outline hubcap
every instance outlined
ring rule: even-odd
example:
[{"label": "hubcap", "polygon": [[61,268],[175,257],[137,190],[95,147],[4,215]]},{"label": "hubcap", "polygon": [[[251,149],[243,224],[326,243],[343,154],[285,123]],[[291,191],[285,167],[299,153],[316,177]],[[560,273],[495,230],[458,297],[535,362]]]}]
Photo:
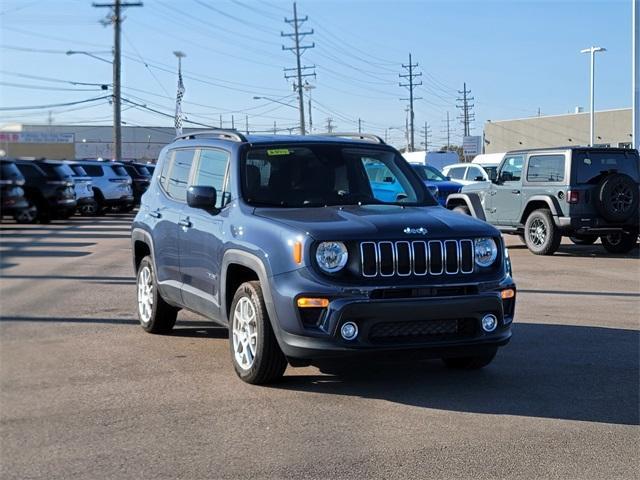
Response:
[{"label": "hubcap", "polygon": [[238,302],[235,308],[233,316],[232,335],[235,362],[244,370],[250,369],[253,364],[256,354],[258,337],[257,334],[257,324],[255,307],[249,298],[243,296]]},{"label": "hubcap", "polygon": [[618,233],[616,234],[610,234],[606,237],[609,244],[613,246],[616,246],[620,244],[622,240],[622,235]]},{"label": "hubcap", "polygon": [[140,319],[143,324],[148,324],[151,319],[153,304],[153,289],[152,272],[148,266],[144,266],[138,273],[137,288],[137,292],[139,312]]},{"label": "hubcap", "polygon": [[547,236],[547,230],[546,226],[542,220],[536,217],[531,223],[529,229],[529,238],[533,245],[537,246],[541,246],[545,243]]}]

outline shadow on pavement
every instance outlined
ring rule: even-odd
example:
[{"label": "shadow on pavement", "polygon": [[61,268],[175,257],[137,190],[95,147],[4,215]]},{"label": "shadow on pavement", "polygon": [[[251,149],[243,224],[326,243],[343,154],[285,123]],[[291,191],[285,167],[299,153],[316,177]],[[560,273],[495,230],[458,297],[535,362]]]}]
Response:
[{"label": "shadow on pavement", "polygon": [[515,324],[513,339],[509,345],[500,350],[493,364],[481,371],[457,371],[444,368],[440,362],[422,361],[408,363],[374,362],[363,363],[355,366],[346,360],[339,374],[325,375],[287,376],[276,388],[318,393],[380,399],[395,403],[427,408],[464,412],[539,417],[632,425],[639,425],[639,348],[640,332],[632,330],[562,325],[528,324]]},{"label": "shadow on pavement", "polygon": [[617,292],[595,291],[576,291],[554,290],[526,289],[518,289],[518,293],[537,294],[567,295],[592,296],[624,297],[635,297],[640,298],[640,293],[628,292]]},{"label": "shadow on pavement", "polygon": [[60,280],[64,281],[75,280],[92,283],[103,284],[135,284],[135,278],[132,276],[92,276],[70,275],[37,275],[9,274],[2,274],[2,279],[29,280],[53,280],[55,281]]},{"label": "shadow on pavement", "polygon": [[[626,254],[615,254],[607,252],[601,244],[597,244],[588,246],[583,246],[566,244],[562,244],[558,250],[554,255],[565,257],[587,257],[621,259],[640,258],[640,252],[637,247],[628,253]],[[508,245],[509,250],[527,250],[527,246],[520,244]]]}]

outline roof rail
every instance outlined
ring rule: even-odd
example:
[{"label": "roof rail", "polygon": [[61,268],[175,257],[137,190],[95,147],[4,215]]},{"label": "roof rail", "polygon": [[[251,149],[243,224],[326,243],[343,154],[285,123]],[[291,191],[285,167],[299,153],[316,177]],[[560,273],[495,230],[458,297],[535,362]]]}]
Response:
[{"label": "roof rail", "polygon": [[248,142],[245,136],[236,130],[232,129],[211,129],[209,130],[205,130],[193,132],[181,135],[175,137],[174,141],[180,139],[194,139],[198,137],[211,137],[225,139],[234,141],[239,142]]},{"label": "roof rail", "polygon": [[341,137],[356,139],[365,140],[370,141],[376,143],[385,144],[385,141],[380,137],[374,134],[360,133],[339,132],[337,133],[324,133],[320,135],[324,136]]}]

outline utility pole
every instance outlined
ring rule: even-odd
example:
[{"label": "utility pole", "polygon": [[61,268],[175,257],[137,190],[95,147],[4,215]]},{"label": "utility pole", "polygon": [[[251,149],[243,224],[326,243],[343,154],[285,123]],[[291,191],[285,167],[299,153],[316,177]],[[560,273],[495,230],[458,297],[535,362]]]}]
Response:
[{"label": "utility pole", "polygon": [[232,113],[231,120],[231,128],[234,129],[235,129],[235,125],[234,116]]},{"label": "utility pole", "polygon": [[[308,49],[315,48],[315,42],[308,45],[301,45],[301,41],[305,37],[314,33],[313,29],[305,32],[299,31],[302,24],[308,20],[308,15],[303,18],[298,18],[296,1],[293,4],[294,15],[293,19],[289,19],[285,18],[285,22],[293,25],[294,32],[286,34],[281,31],[281,37],[291,37],[294,41],[294,47],[288,47],[282,46],[282,50],[288,50],[294,52],[296,59],[296,68],[285,68],[285,79],[293,78],[297,77],[297,81],[294,87],[298,93],[300,125],[300,134],[305,136],[306,132],[305,126],[304,105],[302,77],[315,77],[315,71],[312,73],[302,73],[307,70],[315,69],[315,66],[301,66],[301,55]],[[295,71],[295,73],[289,75],[287,72]]]},{"label": "utility pole", "polygon": [[312,90],[316,88],[315,85],[311,84],[307,81],[306,80],[304,84],[304,88],[308,93],[308,105],[309,127],[309,134],[312,134],[313,129],[312,114],[312,96],[311,94]]},{"label": "utility pole", "polygon": [[423,144],[425,148],[425,151],[428,151],[429,143],[429,139],[431,135],[431,133],[430,128],[427,122],[425,121],[424,127],[422,131],[422,136],[424,140]]},{"label": "utility pole", "polygon": [[334,128],[333,124],[333,120],[330,116],[328,119],[327,117],[327,122],[326,127],[327,133],[332,133]]},{"label": "utility pole", "polygon": [[606,51],[606,49],[601,47],[595,47],[593,46],[589,48],[581,50],[581,53],[590,53],[590,141],[589,145],[594,146],[595,131],[594,124],[595,120],[594,116],[595,81],[595,53],[600,52]]},{"label": "utility pole", "polygon": [[[402,67],[408,71],[408,74],[399,74],[400,78],[408,79],[408,83],[399,83],[399,87],[407,87],[409,91],[409,117],[410,131],[408,147],[408,151],[414,151],[414,100],[420,99],[422,97],[414,97],[414,88],[417,86],[422,85],[422,81],[416,82],[415,78],[422,76],[422,73],[414,73],[414,68],[418,67],[418,64],[413,64],[411,54],[409,54],[409,61],[408,65],[402,64]],[[404,101],[408,99],[400,99]]]},{"label": "utility pole", "polygon": [[277,133],[277,127],[276,122],[274,119],[273,130],[273,134],[276,135]]},{"label": "utility pole", "polygon": [[464,128],[464,136],[470,136],[470,123],[475,119],[474,114],[470,112],[474,105],[469,103],[471,101],[475,98],[467,96],[472,92],[466,88],[466,81],[463,85],[463,90],[457,92],[463,96],[457,99],[458,102],[462,102],[462,105],[456,105],[456,107],[461,109],[462,114],[459,118]]},{"label": "utility pole", "polygon": [[449,151],[450,147],[450,120],[449,113],[447,110],[446,114],[445,129],[443,132],[446,133],[446,140],[447,138],[446,146],[446,150]]},{"label": "utility pole", "polygon": [[113,72],[113,106],[114,150],[114,159],[118,160],[122,159],[121,115],[121,33],[122,9],[129,7],[143,7],[143,2],[123,2],[120,0],[114,0],[114,3],[93,3],[92,6],[98,8],[108,8],[112,9],[112,14],[108,21],[114,25],[114,49]]},{"label": "utility pole", "polygon": [[249,122],[248,115],[245,115],[245,130],[247,135],[249,135]]},{"label": "utility pole", "polygon": [[219,120],[219,128],[222,129],[223,127],[222,113],[221,115],[220,113]]},{"label": "utility pole", "polygon": [[358,118],[358,133],[362,133],[362,122],[360,118]]}]

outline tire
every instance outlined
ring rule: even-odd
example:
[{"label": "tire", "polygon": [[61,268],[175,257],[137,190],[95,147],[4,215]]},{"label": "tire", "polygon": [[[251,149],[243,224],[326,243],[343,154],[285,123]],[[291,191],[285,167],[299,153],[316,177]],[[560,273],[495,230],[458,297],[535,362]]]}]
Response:
[{"label": "tire", "polygon": [[639,192],[638,185],[629,175],[616,173],[604,177],[600,182],[596,190],[596,196],[595,205],[597,210],[606,220],[616,223],[624,222],[635,214],[637,214],[639,201]]},{"label": "tire", "polygon": [[241,380],[250,384],[267,384],[277,381],[282,377],[287,365],[286,359],[280,348],[274,335],[265,305],[260,283],[256,281],[251,281],[242,284],[235,293],[230,309],[229,341],[231,357],[234,368]]},{"label": "tire", "polygon": [[475,370],[480,369],[490,364],[496,356],[497,349],[494,349],[483,354],[466,357],[443,357],[442,360],[446,367],[454,369],[471,370]]},{"label": "tire", "polygon": [[622,233],[603,236],[601,238],[603,246],[609,253],[620,254],[624,254],[629,252],[637,246],[638,233],[636,232],[627,233],[621,232]]},{"label": "tire", "polygon": [[596,236],[573,236],[569,237],[572,242],[577,245],[592,245],[596,241],[598,237]]},{"label": "tire", "polygon": [[80,214],[86,216],[95,216],[99,214],[99,210],[97,202],[94,201],[86,204],[82,205],[79,209]]},{"label": "tire", "polygon": [[471,215],[470,209],[466,206],[462,205],[460,205],[453,208],[453,211],[456,212],[466,215]]},{"label": "tire", "polygon": [[175,324],[178,310],[164,301],[159,292],[157,285],[153,263],[150,256],[147,256],[142,259],[138,268],[136,283],[137,287],[138,313],[138,318],[143,329],[149,333],[158,334],[166,333],[170,332]]},{"label": "tire", "polygon": [[97,216],[100,215],[104,215],[106,212],[106,208],[105,204],[104,197],[99,189],[95,188],[93,188],[95,203],[96,201],[96,211],[95,215]]},{"label": "tire", "polygon": [[546,209],[539,209],[531,212],[526,221],[524,234],[527,247],[533,254],[540,255],[552,255],[556,252],[560,245],[562,236],[554,224],[550,210]]},{"label": "tire", "polygon": [[38,216],[38,211],[35,205],[22,210],[14,215],[14,218],[17,223],[24,224],[33,224],[37,222]]}]

